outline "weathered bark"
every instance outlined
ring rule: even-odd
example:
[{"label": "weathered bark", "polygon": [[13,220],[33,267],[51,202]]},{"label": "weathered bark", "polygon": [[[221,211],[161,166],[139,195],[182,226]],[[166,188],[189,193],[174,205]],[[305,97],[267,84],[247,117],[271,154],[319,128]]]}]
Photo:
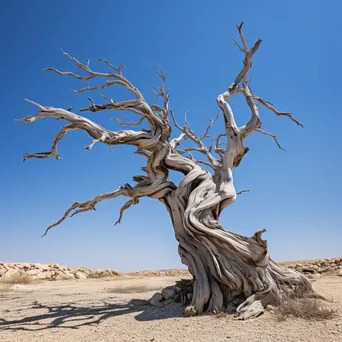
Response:
[{"label": "weathered bark", "polygon": [[[298,272],[280,266],[270,259],[266,241],[261,238],[262,231],[258,231],[251,237],[245,237],[225,230],[219,223],[220,212],[235,201],[237,196],[233,181],[233,171],[241,162],[248,150],[244,145],[244,140],[255,131],[271,136],[282,150],[275,135],[260,129],[261,123],[255,100],[276,114],[286,116],[297,124],[301,125],[290,113],[280,112],[259,96],[254,95],[246,79],[251,66],[253,56],[261,44],[259,39],[249,51],[240,24],[238,28],[242,46],[235,42],[244,54],[243,68],[228,89],[217,97],[217,103],[223,115],[225,132],[212,139],[214,143],[209,147],[203,142],[210,137],[208,133],[213,124],[219,119],[218,113],[200,138],[186,121],[184,128],[176,122],[175,115],[169,108],[169,98],[165,86],[166,78],[161,70],[156,70],[163,81],[159,91],[154,93],[163,98],[163,106],[147,104],[141,93],[121,73],[123,66],[117,67],[105,60],[101,60],[115,71],[101,74],[90,69],[89,61],[85,64],[65,53],[86,75],[84,76],[51,68],[46,69],[64,75],[87,81],[96,78],[110,78],[104,85],[83,87],[74,92],[81,92],[102,89],[117,85],[125,87],[135,96],[134,100],[116,102],[107,96],[103,96],[108,102],[104,104],[96,104],[90,97],[91,105],[81,111],[121,110],[133,112],[141,117],[137,123],[116,121],[124,127],[139,125],[145,120],[150,128],[141,131],[125,130],[117,132],[110,131],[84,117],[60,108],[45,107],[33,102],[41,111],[37,114],[20,119],[28,123],[46,117],[53,117],[69,122],[57,135],[49,152],[26,154],[24,160],[31,158],[46,158],[53,156],[58,160],[57,145],[60,139],[69,131],[79,129],[86,131],[94,140],[86,148],[90,150],[96,142],[100,142],[109,145],[129,144],[137,147],[137,153],[147,158],[147,164],[143,170],[147,175],[133,177],[137,184],[133,187],[128,184],[114,191],[103,194],[83,203],[76,202],[68,209],[60,220],[46,229],[45,235],[51,228],[57,226],[69,216],[94,209],[99,202],[122,195],[130,198],[120,210],[119,223],[125,210],[139,202],[139,198],[146,196],[159,199],[168,209],[179,245],[179,254],[183,263],[187,265],[194,278],[192,304],[184,310],[187,316],[199,314],[205,310],[212,312],[224,311],[229,307],[236,307],[237,316],[242,319],[258,316],[267,304],[276,305],[283,298],[292,294],[305,295],[313,293],[310,282]],[[231,108],[228,103],[229,99],[236,94],[243,94],[251,111],[251,119],[243,126],[238,128]],[[178,186],[169,181],[169,169],[183,173],[184,177]],[[174,124],[181,132],[180,136],[170,141],[171,131],[169,116],[170,114]],[[197,146],[178,149],[179,144],[187,138]],[[192,156],[192,152],[203,154],[207,161],[197,160]],[[221,138],[226,137],[226,146],[222,146]]]},{"label": "weathered bark", "polygon": [[[235,196],[216,191],[216,187],[210,174],[195,165],[187,165],[191,170],[186,175],[177,189],[166,197],[166,203],[168,207],[175,231],[176,238],[179,243],[179,252],[182,262],[187,265],[194,278],[194,288],[191,305],[184,310],[187,316],[199,314],[205,310],[215,313],[227,310],[228,305],[236,307],[236,313],[240,320],[258,316],[268,304],[275,305],[280,302],[282,298],[301,293],[305,294],[312,293],[311,284],[306,278],[296,271],[281,266],[270,259],[267,248],[267,243],[261,237],[262,231],[255,233],[253,237],[249,238],[224,230],[219,223],[217,214],[220,210],[220,205],[225,197],[233,201]],[[172,162],[178,160],[175,155]],[[231,190],[235,189],[231,183]],[[184,166],[184,161],[180,161]]]}]

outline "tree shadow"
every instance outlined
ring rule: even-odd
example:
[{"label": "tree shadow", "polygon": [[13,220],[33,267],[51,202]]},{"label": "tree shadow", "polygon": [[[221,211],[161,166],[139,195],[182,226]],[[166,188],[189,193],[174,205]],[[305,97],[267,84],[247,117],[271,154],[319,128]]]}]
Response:
[{"label": "tree shadow", "polygon": [[110,318],[126,314],[137,313],[134,318],[139,321],[147,321],[165,319],[175,317],[183,317],[184,308],[179,304],[174,303],[162,308],[157,308],[147,304],[134,304],[134,299],[129,302],[122,304],[103,302],[103,305],[93,305],[81,306],[77,303],[71,303],[64,305],[54,305],[42,304],[37,301],[32,302],[28,308],[14,310],[18,315],[20,311],[33,310],[44,311],[37,314],[30,315],[20,318],[8,320],[0,317],[0,330],[20,331],[36,331],[57,328],[78,329],[84,326],[95,326]]}]

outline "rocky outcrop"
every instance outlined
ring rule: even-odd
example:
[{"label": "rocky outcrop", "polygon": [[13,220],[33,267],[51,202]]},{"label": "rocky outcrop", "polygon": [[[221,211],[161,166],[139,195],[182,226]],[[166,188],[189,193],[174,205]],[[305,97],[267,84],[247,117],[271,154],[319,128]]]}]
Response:
[{"label": "rocky outcrop", "polygon": [[25,276],[29,276],[33,280],[58,280],[77,279],[98,278],[118,276],[119,272],[115,270],[111,270],[105,269],[94,270],[87,268],[72,268],[55,264],[26,263],[16,263],[0,262],[0,280],[4,280],[9,279],[15,277]]},{"label": "rocky outcrop", "polygon": [[289,262],[279,263],[282,265],[291,268],[295,269],[305,275],[313,274],[330,275],[342,275],[342,258],[328,258],[326,259],[322,259],[303,261]]},{"label": "rocky outcrop", "polygon": [[[28,276],[34,280],[58,280],[95,278],[114,277],[120,274],[117,270],[101,269],[95,270],[87,268],[72,268],[55,264],[25,263],[18,263],[0,262],[0,280],[5,280],[17,276]],[[337,275],[342,276],[342,258],[328,258],[315,260],[288,262],[279,263],[285,267],[293,268],[310,277],[310,274],[315,275]],[[143,271],[127,273],[126,276],[175,276],[183,278],[187,278],[191,277],[190,273],[184,269],[170,269],[172,270],[148,271]],[[164,302],[170,300],[173,296],[182,301],[189,301],[180,295],[179,296],[173,295],[172,291],[177,292],[178,288],[176,289],[166,288],[161,294],[160,302]]]}]

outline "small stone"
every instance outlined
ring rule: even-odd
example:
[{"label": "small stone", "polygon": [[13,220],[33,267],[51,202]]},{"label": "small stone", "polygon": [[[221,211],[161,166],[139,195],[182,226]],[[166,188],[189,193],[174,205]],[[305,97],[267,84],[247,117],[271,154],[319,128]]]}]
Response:
[{"label": "small stone", "polygon": [[192,306],[190,306],[186,308],[184,312],[184,316],[187,317],[195,316],[197,313],[194,307]]}]

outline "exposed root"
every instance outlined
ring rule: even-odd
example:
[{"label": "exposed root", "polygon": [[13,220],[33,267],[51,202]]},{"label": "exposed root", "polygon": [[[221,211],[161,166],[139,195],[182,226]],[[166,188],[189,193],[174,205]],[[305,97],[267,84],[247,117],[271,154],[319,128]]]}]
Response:
[{"label": "exposed root", "polygon": [[[312,290],[311,283],[302,275],[297,272],[285,268],[271,261],[264,269],[264,273],[270,275],[269,279],[266,275],[264,279],[272,281],[269,283],[261,283],[265,290],[254,293],[247,297],[242,293],[230,291],[223,284],[216,286],[218,282],[211,279],[211,297],[205,304],[202,311],[199,310],[200,305],[196,301],[196,286],[198,292],[198,279],[184,279],[177,281],[173,288],[174,294],[172,297],[176,302],[180,302],[185,306],[184,317],[194,316],[202,313],[203,310],[213,314],[217,314],[223,312],[234,315],[236,319],[243,320],[255,318],[264,313],[266,307],[270,307],[275,308],[283,306],[285,302],[293,300],[297,301],[301,298],[308,300],[317,300],[312,297],[321,297]],[[292,273],[293,279],[288,279],[287,283],[282,283],[281,279],[282,275],[278,273],[278,278],[274,278],[281,268],[285,275],[288,271]],[[245,279],[249,286],[254,286],[250,283],[251,277]],[[166,301],[161,294],[160,301]],[[168,287],[168,292],[172,287]],[[171,300],[168,296],[166,300]]]}]

